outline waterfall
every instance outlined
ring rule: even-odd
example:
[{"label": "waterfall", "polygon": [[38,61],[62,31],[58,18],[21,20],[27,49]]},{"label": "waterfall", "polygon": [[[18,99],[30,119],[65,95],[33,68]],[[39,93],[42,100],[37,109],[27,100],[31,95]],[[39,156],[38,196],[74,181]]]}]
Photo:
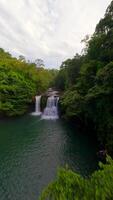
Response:
[{"label": "waterfall", "polygon": [[42,115],[42,119],[58,119],[58,106],[57,108],[59,97],[50,96],[49,98],[48,96],[46,108],[45,107],[44,111]]},{"label": "waterfall", "polygon": [[41,115],[40,104],[41,96],[36,96],[35,99],[36,99],[35,108],[35,112],[32,113],[32,115]]},{"label": "waterfall", "polygon": [[41,96],[36,96],[36,103],[35,112],[40,114],[41,113],[40,110],[40,102]]}]

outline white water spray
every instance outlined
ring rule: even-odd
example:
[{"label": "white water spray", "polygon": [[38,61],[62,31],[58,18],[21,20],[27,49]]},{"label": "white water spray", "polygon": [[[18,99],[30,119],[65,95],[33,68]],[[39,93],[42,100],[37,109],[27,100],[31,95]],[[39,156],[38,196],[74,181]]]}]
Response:
[{"label": "white water spray", "polygon": [[40,103],[41,97],[42,96],[38,96],[34,97],[36,98],[35,108],[35,112],[32,113],[32,115],[37,115],[35,116],[41,115]]},{"label": "white water spray", "polygon": [[59,118],[58,115],[58,105],[57,107],[58,103],[59,97],[50,96],[52,97],[48,97],[47,102],[46,109],[45,107],[44,111],[42,115],[42,119],[53,119],[51,120],[55,119],[58,119]]}]

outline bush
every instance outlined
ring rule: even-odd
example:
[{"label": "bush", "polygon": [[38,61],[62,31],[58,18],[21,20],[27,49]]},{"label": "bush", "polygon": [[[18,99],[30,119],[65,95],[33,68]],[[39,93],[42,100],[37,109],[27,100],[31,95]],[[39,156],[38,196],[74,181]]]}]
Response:
[{"label": "bush", "polygon": [[93,173],[91,177],[87,178],[84,178],[82,177],[78,174],[68,169],[65,169],[61,168],[58,172],[57,178],[56,179],[53,183],[49,184],[47,188],[43,191],[41,195],[40,200],[112,200],[113,198],[113,161],[108,155],[107,160],[107,164],[104,164],[100,163],[100,170],[97,171]]}]

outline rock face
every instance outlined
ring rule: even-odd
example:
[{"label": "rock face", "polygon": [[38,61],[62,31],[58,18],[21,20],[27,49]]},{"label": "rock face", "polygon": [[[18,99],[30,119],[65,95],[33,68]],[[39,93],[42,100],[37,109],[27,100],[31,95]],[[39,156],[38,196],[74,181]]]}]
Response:
[{"label": "rock face", "polygon": [[47,96],[57,96],[55,97],[59,96],[59,92],[54,90],[51,88],[49,88],[46,93]]}]

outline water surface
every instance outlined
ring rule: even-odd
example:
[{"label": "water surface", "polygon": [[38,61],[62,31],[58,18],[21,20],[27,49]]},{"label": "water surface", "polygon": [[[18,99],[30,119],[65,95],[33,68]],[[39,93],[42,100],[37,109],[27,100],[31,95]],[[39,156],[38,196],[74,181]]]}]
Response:
[{"label": "water surface", "polygon": [[67,163],[71,169],[75,170],[81,174],[85,176],[89,175],[93,171],[94,171],[97,165],[96,158],[96,148],[94,143],[89,137],[85,135],[80,133],[71,126],[65,122],[60,120],[55,121],[43,120],[36,116],[32,116],[28,115],[20,118],[9,120],[4,120],[0,121],[0,200],[37,200],[39,195],[42,190],[49,182],[55,178],[56,173],[59,166],[65,166]]}]

